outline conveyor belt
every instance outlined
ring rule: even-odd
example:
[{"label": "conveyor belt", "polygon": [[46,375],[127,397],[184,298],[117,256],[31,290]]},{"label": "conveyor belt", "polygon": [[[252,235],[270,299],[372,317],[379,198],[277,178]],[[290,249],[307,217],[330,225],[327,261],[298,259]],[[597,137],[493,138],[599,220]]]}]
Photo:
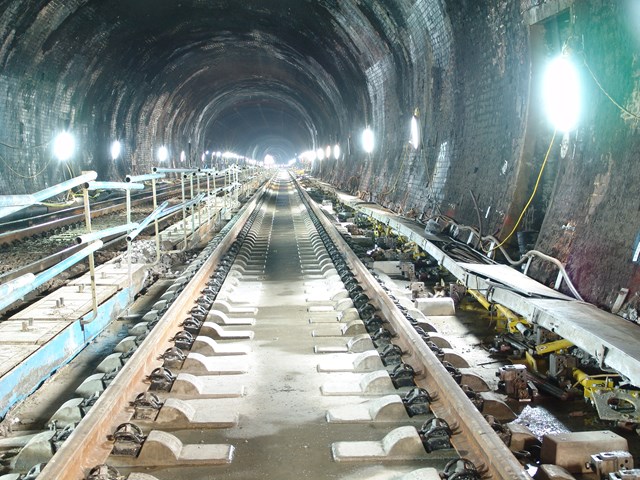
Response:
[{"label": "conveyor belt", "polygon": [[528,320],[552,331],[567,339],[599,360],[602,365],[613,369],[625,376],[634,386],[640,386],[640,327],[617,316],[598,309],[594,306],[573,300],[556,291],[542,285],[510,267],[501,266],[475,265],[457,262],[438,247],[416,222],[399,216],[382,207],[360,201],[357,197],[339,193],[340,200],[351,207],[389,226],[398,233],[415,242],[469,288],[489,293],[490,300],[503,305],[521,315]]}]

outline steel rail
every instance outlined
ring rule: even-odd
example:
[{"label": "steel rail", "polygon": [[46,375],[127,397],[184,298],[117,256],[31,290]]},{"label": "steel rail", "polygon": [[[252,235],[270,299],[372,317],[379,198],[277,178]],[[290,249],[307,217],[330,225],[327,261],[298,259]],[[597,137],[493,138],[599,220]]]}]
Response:
[{"label": "steel rail", "polygon": [[[12,271],[4,273],[0,275],[0,284],[3,284],[28,273],[36,274],[69,257],[82,248],[82,245],[76,244],[48,256],[35,261],[29,264]],[[120,235],[115,234],[107,237],[103,249],[118,243],[121,240],[126,241],[126,234]],[[164,226],[170,223],[170,217],[177,215],[180,212],[176,211],[160,220],[160,224]]]},{"label": "steel rail", "polygon": [[[57,210],[33,217],[19,219],[0,224],[0,229],[11,229],[0,234],[0,245],[9,244],[58,228],[83,222],[85,220],[82,206],[74,206],[74,207]],[[92,207],[91,216],[95,218],[114,213],[125,208],[124,196],[119,196],[115,198],[95,203]],[[132,194],[132,206],[136,206],[147,202],[152,198],[148,192]],[[180,188],[170,186],[159,190],[157,199],[162,201],[172,198],[173,191]],[[218,194],[220,190],[215,190],[215,181],[221,181],[223,176],[215,177],[212,187],[212,194]]]},{"label": "steel rail", "polygon": [[151,331],[145,341],[135,352],[60,449],[47,464],[40,475],[48,480],[82,480],[92,467],[105,462],[111,451],[111,443],[107,441],[107,435],[112,433],[117,425],[129,421],[132,413],[128,403],[141,391],[146,391],[149,387],[144,382],[147,375],[163,363],[156,357],[171,346],[170,338],[179,329],[179,324],[193,306],[194,299],[205,286],[210,274],[233,241],[255,208],[266,187],[264,184],[238,214],[237,220],[216,249],[198,270],[191,280]]},{"label": "steel rail", "polygon": [[470,459],[482,472],[483,468],[493,479],[516,480],[532,480],[530,476],[454,380],[434,354],[408,322],[402,313],[351,249],[328,218],[307,193],[294,179],[297,186],[310,209],[319,219],[334,243],[344,256],[345,260],[365,289],[373,304],[381,310],[390,324],[396,337],[394,341],[407,353],[404,361],[412,366],[419,376],[415,379],[417,385],[427,389],[431,393],[437,393],[438,397],[430,406],[436,416],[445,419],[453,429],[452,443],[461,456]]},{"label": "steel rail", "polygon": [[[74,207],[74,208],[56,211],[33,218],[17,220],[11,223],[18,225],[22,223],[30,226],[4,233],[0,233],[0,245],[5,244],[9,244],[55,229],[78,223],[84,222],[85,219],[83,211],[83,207]],[[125,208],[124,197],[120,197],[113,199],[99,202],[95,205],[112,204],[103,208],[92,209],[91,214],[92,218],[96,218],[114,213]],[[151,197],[147,195],[132,201],[132,205],[136,206],[144,203],[150,201]],[[171,191],[165,191],[157,197],[161,200],[171,198]],[[30,224],[38,219],[40,219],[39,223],[35,225]],[[55,218],[58,215],[66,215],[61,218]],[[54,218],[53,220],[45,221],[49,217]]]}]

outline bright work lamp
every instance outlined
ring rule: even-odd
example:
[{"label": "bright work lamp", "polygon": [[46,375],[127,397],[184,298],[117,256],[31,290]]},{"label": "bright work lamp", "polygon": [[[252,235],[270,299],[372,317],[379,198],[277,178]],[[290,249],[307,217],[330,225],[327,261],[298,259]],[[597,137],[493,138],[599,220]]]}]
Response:
[{"label": "bright work lamp", "polygon": [[53,144],[53,153],[56,158],[60,161],[67,161],[72,157],[75,150],[75,140],[71,134],[65,131],[64,131],[59,134],[56,137]]},{"label": "bright work lamp", "polygon": [[363,148],[366,153],[371,153],[374,149],[374,135],[372,130],[368,127],[363,131],[362,138],[362,144]]},{"label": "bright work lamp", "polygon": [[552,124],[558,131],[565,132],[573,130],[577,125],[580,113],[581,103],[580,79],[576,68],[566,56],[560,56],[551,61],[546,70],[543,81],[543,97],[545,109],[549,119]]}]

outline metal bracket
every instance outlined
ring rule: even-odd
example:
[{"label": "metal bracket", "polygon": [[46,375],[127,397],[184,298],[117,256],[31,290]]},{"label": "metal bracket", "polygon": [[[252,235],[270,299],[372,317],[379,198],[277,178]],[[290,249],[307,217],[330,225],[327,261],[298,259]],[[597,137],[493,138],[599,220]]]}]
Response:
[{"label": "metal bracket", "polygon": [[141,429],[136,425],[132,423],[123,423],[117,427],[113,435],[109,435],[108,439],[114,442],[112,453],[113,455],[134,456],[138,455],[146,438]]}]

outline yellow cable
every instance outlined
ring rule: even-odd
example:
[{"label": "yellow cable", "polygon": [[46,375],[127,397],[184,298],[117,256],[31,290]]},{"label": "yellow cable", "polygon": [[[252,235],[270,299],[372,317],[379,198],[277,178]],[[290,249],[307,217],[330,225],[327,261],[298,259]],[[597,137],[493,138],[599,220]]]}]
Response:
[{"label": "yellow cable", "polygon": [[557,130],[554,130],[552,138],[545,156],[540,170],[532,193],[522,211],[518,219],[513,228],[506,238],[497,245],[490,249],[489,252],[494,250],[500,247],[506,243],[511,237],[518,227],[524,216],[534,197],[536,193],[543,173],[556,137]]},{"label": "yellow cable", "polygon": [[387,195],[392,192],[395,191],[399,177],[402,173],[405,160],[405,159],[408,155],[408,147],[406,144],[402,154],[401,160],[401,164],[397,174],[393,185],[390,189],[385,192],[382,192],[381,195]]},{"label": "yellow cable", "polygon": [[5,157],[0,156],[0,159],[11,172],[15,175],[21,178],[26,179],[34,179],[41,175],[48,167],[51,161],[51,159],[47,162],[45,166],[40,171],[33,175],[23,175],[21,174],[17,171],[13,169],[10,165],[4,158]]}]

